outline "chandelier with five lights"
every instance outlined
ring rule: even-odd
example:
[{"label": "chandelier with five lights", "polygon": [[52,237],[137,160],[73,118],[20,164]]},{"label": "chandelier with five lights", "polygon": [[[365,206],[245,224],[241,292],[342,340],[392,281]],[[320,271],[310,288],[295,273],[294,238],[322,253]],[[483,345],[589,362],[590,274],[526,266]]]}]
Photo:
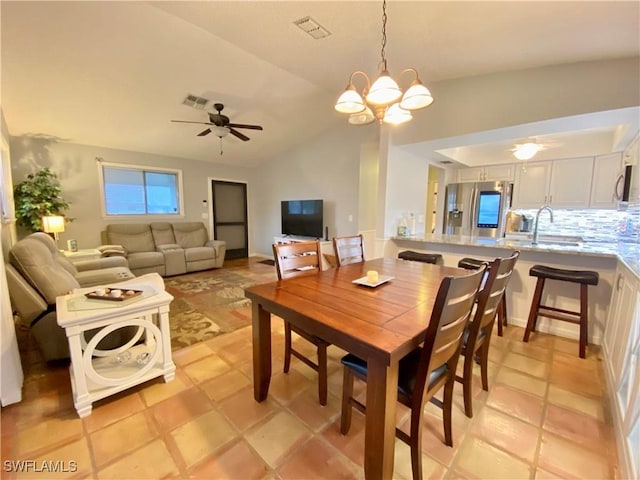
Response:
[{"label": "chandelier with five lights", "polygon": [[[348,122],[353,125],[368,125],[377,120],[382,123],[398,125],[410,121],[412,117],[412,111],[421,109],[430,105],[434,100],[429,90],[419,79],[417,71],[413,68],[408,68],[401,72],[400,76],[409,73],[414,77],[406,92],[402,90],[388,72],[385,53],[386,41],[386,24],[387,20],[386,7],[386,0],[383,0],[382,30],[380,74],[371,86],[368,75],[361,71],[354,71],[350,76],[347,88],[339,97],[334,107],[336,111],[349,115]],[[354,79],[359,76],[364,77],[366,84],[362,91],[358,92],[354,84]]]}]

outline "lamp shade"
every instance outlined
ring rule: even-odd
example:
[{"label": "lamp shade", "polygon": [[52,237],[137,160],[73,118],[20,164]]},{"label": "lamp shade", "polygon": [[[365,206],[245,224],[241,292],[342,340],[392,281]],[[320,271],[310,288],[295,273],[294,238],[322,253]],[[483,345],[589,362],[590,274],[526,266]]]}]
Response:
[{"label": "lamp shade", "polygon": [[370,108],[366,107],[364,111],[358,113],[354,113],[350,115],[348,119],[348,123],[352,125],[366,125],[370,124],[374,122],[376,118],[374,114]]},{"label": "lamp shade", "polygon": [[388,124],[397,125],[408,122],[412,119],[412,115],[410,111],[402,109],[399,103],[395,103],[388,108],[384,115],[383,122]]},{"label": "lamp shade", "polygon": [[62,216],[45,216],[41,218],[42,223],[43,231],[47,233],[60,233],[65,231],[65,218]]},{"label": "lamp shade", "polygon": [[404,94],[400,103],[400,107],[406,110],[415,110],[427,107],[433,102],[433,98],[429,90],[423,84],[418,82],[411,85],[407,91]]},{"label": "lamp shade", "polygon": [[212,126],[211,128],[214,134],[220,138],[222,138],[226,136],[230,133],[230,131],[228,127],[220,126]]},{"label": "lamp shade", "polygon": [[337,112],[349,114],[363,112],[367,108],[360,94],[356,91],[354,87],[351,86],[341,94],[334,107]]},{"label": "lamp shade", "polygon": [[366,97],[367,102],[375,105],[384,104],[389,104],[396,101],[402,96],[402,92],[395,80],[394,80],[385,69],[380,75],[374,83]]}]

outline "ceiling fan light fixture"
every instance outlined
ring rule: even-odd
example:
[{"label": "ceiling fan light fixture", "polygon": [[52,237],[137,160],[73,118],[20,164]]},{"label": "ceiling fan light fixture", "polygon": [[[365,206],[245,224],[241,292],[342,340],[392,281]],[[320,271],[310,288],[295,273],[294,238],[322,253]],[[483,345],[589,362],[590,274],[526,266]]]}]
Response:
[{"label": "ceiling fan light fixture", "polygon": [[539,144],[535,142],[528,142],[521,144],[516,144],[513,153],[514,157],[520,160],[528,160],[534,157],[543,147]]},{"label": "ceiling fan light fixture", "polygon": [[211,129],[214,134],[220,138],[226,137],[230,132],[229,128],[228,127],[218,126],[212,126]]}]

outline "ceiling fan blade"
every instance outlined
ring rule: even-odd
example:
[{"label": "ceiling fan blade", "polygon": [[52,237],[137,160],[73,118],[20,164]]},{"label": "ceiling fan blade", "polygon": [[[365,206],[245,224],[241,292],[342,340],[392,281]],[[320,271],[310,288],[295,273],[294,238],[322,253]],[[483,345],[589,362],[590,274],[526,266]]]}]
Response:
[{"label": "ceiling fan blade", "polygon": [[226,126],[236,128],[240,128],[256,130],[263,130],[262,126],[255,125],[239,124],[234,123],[230,123]]},{"label": "ceiling fan blade", "polygon": [[246,141],[250,140],[250,138],[239,132],[229,127],[229,132],[233,135],[241,140]]},{"label": "ceiling fan blade", "polygon": [[197,136],[204,136],[209,134],[210,132],[211,134],[211,129],[207,128],[207,129],[198,134]]},{"label": "ceiling fan blade", "polygon": [[212,125],[212,123],[206,122],[199,122],[189,121],[175,120],[171,120],[171,122],[182,123],[199,124],[208,125]]}]

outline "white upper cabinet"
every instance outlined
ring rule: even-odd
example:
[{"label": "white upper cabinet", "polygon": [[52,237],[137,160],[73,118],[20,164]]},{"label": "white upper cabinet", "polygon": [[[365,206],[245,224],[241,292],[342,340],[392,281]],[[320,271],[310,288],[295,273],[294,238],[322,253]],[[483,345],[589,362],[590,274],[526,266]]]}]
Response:
[{"label": "white upper cabinet", "polygon": [[621,198],[624,179],[622,157],[620,152],[596,157],[595,159],[591,189],[591,193],[589,206],[592,208],[617,208],[618,202]]},{"label": "white upper cabinet", "polygon": [[539,208],[547,203],[549,186],[551,175],[551,162],[534,162],[532,163],[524,163],[518,168],[516,168],[512,204],[512,208]]},{"label": "white upper cabinet", "polygon": [[594,160],[592,156],[585,158],[580,158],[557,160],[552,161],[552,168],[548,202],[552,207],[577,208],[586,208],[589,206]]},{"label": "white upper cabinet", "polygon": [[546,204],[556,208],[585,208],[589,207],[590,196],[594,161],[593,157],[587,157],[540,162],[527,163],[516,169],[516,177],[513,196],[513,208],[539,208]]},{"label": "white upper cabinet", "polygon": [[459,169],[457,173],[457,181],[461,183],[470,182],[508,180],[513,181],[514,177],[514,165],[493,165],[495,166],[480,167],[476,167]]}]

